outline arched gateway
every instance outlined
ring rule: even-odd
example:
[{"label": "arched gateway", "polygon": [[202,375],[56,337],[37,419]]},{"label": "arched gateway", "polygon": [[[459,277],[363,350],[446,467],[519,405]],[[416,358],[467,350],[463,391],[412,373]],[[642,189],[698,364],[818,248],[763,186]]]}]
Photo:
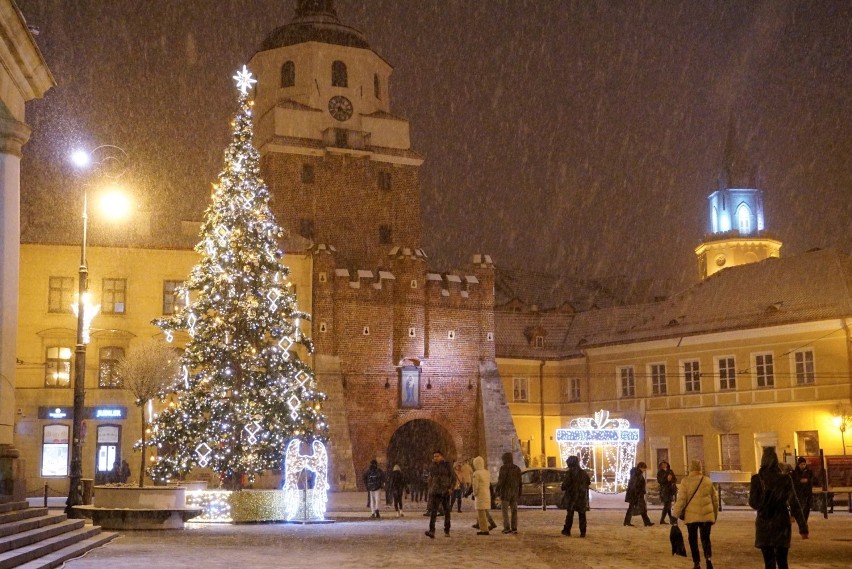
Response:
[{"label": "arched gateway", "polygon": [[431,420],[425,419],[415,419],[404,424],[397,429],[392,436],[387,448],[387,464],[389,471],[397,463],[404,469],[411,468],[420,468],[430,464],[434,450],[441,450],[447,460],[451,462],[457,458],[457,450],[451,434],[441,425]]}]

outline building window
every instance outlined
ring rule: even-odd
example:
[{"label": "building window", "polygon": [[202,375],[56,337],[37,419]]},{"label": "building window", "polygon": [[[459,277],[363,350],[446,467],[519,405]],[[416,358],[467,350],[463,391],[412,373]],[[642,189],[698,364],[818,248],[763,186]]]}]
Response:
[{"label": "building window", "polygon": [[303,164],[301,174],[301,179],[302,183],[310,184],[314,183],[315,177],[315,173],[313,165],[309,164]]},{"label": "building window", "polygon": [[48,347],[46,353],[45,378],[45,387],[68,387],[70,383],[71,360],[72,350],[70,347]]},{"label": "building window", "polygon": [[757,388],[769,388],[774,387],[774,360],[772,352],[765,354],[756,354],[754,357],[754,366],[757,384]]},{"label": "building window", "polygon": [[687,435],[685,438],[686,460],[686,464],[690,464],[692,460],[697,460],[701,462],[704,467],[704,460],[703,435]]},{"label": "building window", "polygon": [[388,225],[379,225],[379,244],[390,244],[392,239],[392,228]]},{"label": "building window", "polygon": [[794,358],[795,372],[797,385],[807,385],[814,384],[815,380],[814,354],[812,350],[802,350],[793,353]]},{"label": "building window", "polygon": [[513,402],[529,402],[528,393],[528,378],[524,377],[515,377],[513,380]]},{"label": "building window", "polygon": [[180,294],[179,289],[183,286],[183,281],[175,280],[165,280],[163,286],[163,315],[173,315],[186,306],[185,296]]},{"label": "building window", "polygon": [[819,431],[796,431],[797,449],[797,453],[801,456],[818,456],[820,448],[819,441]]},{"label": "building window", "polygon": [[121,474],[113,472],[114,466],[116,462],[120,462],[120,427],[117,425],[99,425],[97,429],[96,470],[96,481],[102,484],[107,483],[112,483],[123,482],[123,480],[114,479],[115,474]]},{"label": "building window", "polygon": [[70,313],[72,310],[74,281],[72,277],[55,277],[51,276],[49,279],[49,289],[48,312],[53,313]]},{"label": "building window", "polygon": [[633,366],[619,367],[620,389],[620,394],[622,398],[631,398],[635,397],[635,375]]},{"label": "building window", "polygon": [[544,346],[544,337],[540,335],[536,335],[534,339],[534,347],[537,348],[543,348]]},{"label": "building window", "polygon": [[739,434],[722,434],[719,436],[721,457],[721,470],[741,470],[739,438]]},{"label": "building window", "polygon": [[102,312],[106,314],[126,314],[126,279],[114,279],[108,278],[103,280]]},{"label": "building window", "polygon": [[577,402],[581,400],[581,382],[580,378],[569,378],[568,383],[568,388],[567,392],[568,400],[572,402]]},{"label": "building window", "polygon": [[392,177],[391,172],[385,171],[380,171],[377,178],[378,188],[382,191],[390,191],[392,187]]},{"label": "building window", "polygon": [[751,213],[749,207],[745,203],[741,203],[737,209],[738,231],[743,235],[747,235],[751,233]]},{"label": "building window", "polygon": [[698,360],[683,361],[684,385],[684,391],[688,393],[698,393],[701,391],[700,372],[700,364]]},{"label": "building window", "polygon": [[300,235],[304,237],[309,239],[313,239],[314,235],[314,222],[312,219],[300,218]]},{"label": "building window", "polygon": [[374,74],[374,94],[376,99],[381,99],[380,86],[380,80],[378,74]]},{"label": "building window", "polygon": [[736,389],[736,380],[735,357],[721,357],[717,359],[717,367],[719,379],[719,390],[732,390]]},{"label": "building window", "polygon": [[116,373],[116,369],[119,362],[124,356],[124,349],[120,347],[104,347],[99,350],[99,367],[98,384],[100,388],[121,388],[122,384]]},{"label": "building window", "polygon": [[339,87],[347,87],[348,85],[347,66],[341,61],[337,60],[332,63],[332,86]]},{"label": "building window", "polygon": [[46,477],[64,477],[68,475],[69,437],[69,426],[61,424],[50,424],[43,427],[42,461],[41,476]]},{"label": "building window", "polygon": [[667,395],[667,390],[666,366],[664,363],[650,364],[651,390],[653,395]]},{"label": "building window", "polygon": [[659,464],[664,461],[669,464],[671,469],[671,464],[669,456],[669,448],[656,448],[656,464]]},{"label": "building window", "polygon": [[281,70],[281,87],[291,87],[295,85],[295,65],[293,61],[287,61],[282,65]]}]

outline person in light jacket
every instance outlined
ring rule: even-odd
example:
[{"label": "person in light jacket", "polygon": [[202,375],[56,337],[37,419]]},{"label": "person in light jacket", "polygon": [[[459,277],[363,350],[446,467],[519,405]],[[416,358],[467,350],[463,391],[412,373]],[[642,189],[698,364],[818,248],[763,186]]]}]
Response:
[{"label": "person in light jacket", "polygon": [[490,488],[491,484],[490,475],[486,468],[484,459],[480,456],[473,459],[472,489],[475,500],[475,508],[477,512],[478,526],[478,530],[477,535],[489,535],[489,529],[495,526],[494,522],[490,518],[489,510],[491,503],[491,492]]},{"label": "person in light jacket", "polygon": [[706,565],[706,569],[713,569],[711,540],[710,536],[712,526],[716,521],[718,516],[719,504],[718,494],[710,478],[703,475],[702,466],[700,460],[692,460],[690,464],[690,470],[687,476],[682,479],[673,513],[676,518],[680,517],[683,512],[688,534],[688,541],[694,565],[692,569],[701,569],[698,545],[698,535],[700,534],[701,542]]}]

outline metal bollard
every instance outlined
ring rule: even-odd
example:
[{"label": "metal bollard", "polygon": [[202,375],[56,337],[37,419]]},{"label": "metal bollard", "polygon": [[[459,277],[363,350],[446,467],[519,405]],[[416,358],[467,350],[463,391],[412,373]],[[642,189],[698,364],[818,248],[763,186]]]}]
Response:
[{"label": "metal bollard", "polygon": [[46,483],[45,482],[44,487],[43,500],[44,508],[48,508],[48,484]]}]

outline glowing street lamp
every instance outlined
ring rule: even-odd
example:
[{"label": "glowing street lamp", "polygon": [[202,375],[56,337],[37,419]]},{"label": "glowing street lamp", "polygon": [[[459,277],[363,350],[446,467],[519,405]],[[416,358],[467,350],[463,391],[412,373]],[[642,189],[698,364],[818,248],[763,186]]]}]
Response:
[{"label": "glowing street lamp", "polygon": [[852,425],[852,415],[847,414],[844,409],[838,409],[838,413],[833,420],[834,424],[839,430],[841,434],[841,440],[843,455],[846,455],[845,433],[848,427]]},{"label": "glowing street lamp", "polygon": [[[88,288],[87,243],[88,237],[88,186],[84,182],[81,186],[82,196],[82,226],[81,253],[79,271],[79,285],[76,312],[77,322],[74,370],[72,440],[70,464],[69,489],[65,512],[68,517],[80,517],[74,510],[74,506],[83,505],[82,490],[82,424],[85,401],[85,383],[86,345],[88,341],[88,329],[95,312],[89,299]],[[89,152],[78,150],[72,153],[71,161],[80,170],[86,169],[92,164],[104,175],[114,178],[121,176],[124,172],[127,155],[123,149],[112,145],[102,145]]]}]

